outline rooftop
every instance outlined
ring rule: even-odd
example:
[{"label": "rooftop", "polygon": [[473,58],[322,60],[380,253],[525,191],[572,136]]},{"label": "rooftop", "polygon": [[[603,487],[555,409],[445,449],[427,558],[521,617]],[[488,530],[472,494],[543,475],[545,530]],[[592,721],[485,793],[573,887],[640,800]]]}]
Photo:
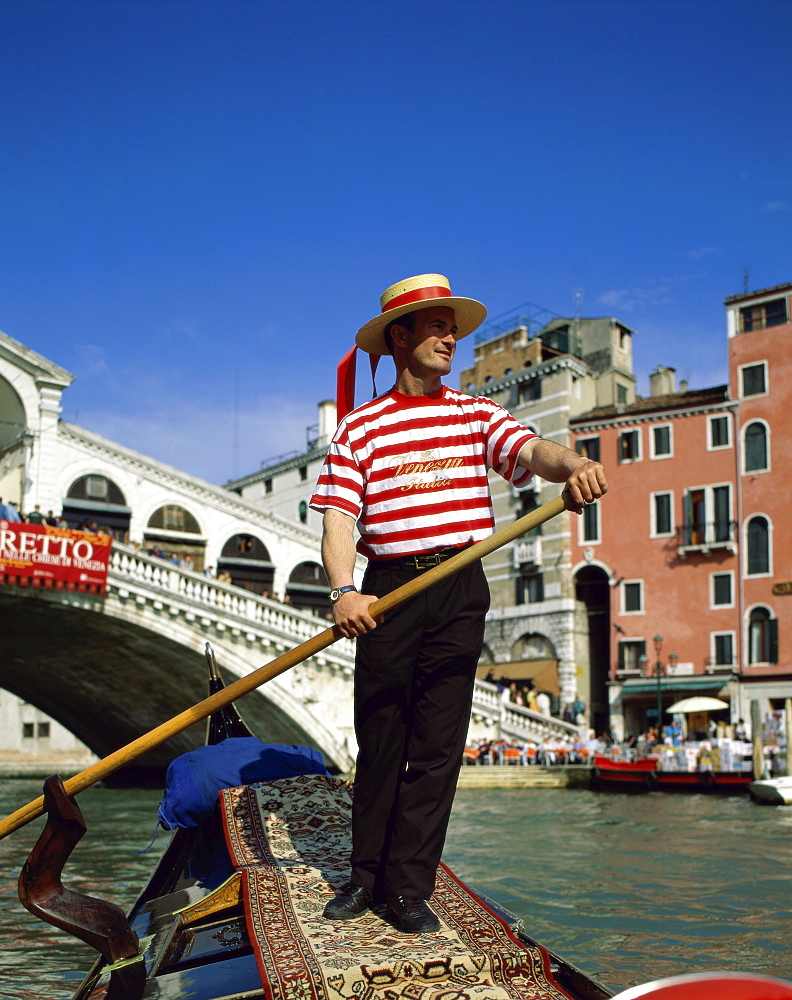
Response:
[{"label": "rooftop", "polygon": [[633,403],[598,407],[571,419],[571,425],[591,422],[619,417],[643,415],[653,412],[697,408],[727,402],[729,398],[727,384],[715,387],[677,392],[643,398],[639,397]]},{"label": "rooftop", "polygon": [[726,305],[737,302],[784,291],[792,291],[792,282],[785,282],[785,283],[749,292],[747,291],[727,297],[724,301]]}]

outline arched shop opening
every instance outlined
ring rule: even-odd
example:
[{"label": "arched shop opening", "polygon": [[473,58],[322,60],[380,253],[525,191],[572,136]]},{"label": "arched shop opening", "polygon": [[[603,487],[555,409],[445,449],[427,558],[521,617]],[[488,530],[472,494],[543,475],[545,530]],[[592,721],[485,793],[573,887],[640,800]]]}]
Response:
[{"label": "arched shop opening", "polygon": [[80,530],[98,531],[102,530],[111,532],[120,542],[128,542],[131,511],[121,490],[114,481],[101,474],[89,474],[79,478],[70,486],[62,503],[62,516],[67,522],[69,528]]},{"label": "arched shop opening", "polygon": [[329,584],[323,568],[320,564],[312,561],[306,561],[298,565],[291,573],[286,588],[286,592],[292,605],[303,610],[310,610],[325,615],[331,609],[328,595],[329,589]]},{"label": "arched shop opening", "polygon": [[144,548],[150,553],[169,559],[177,559],[186,567],[200,573],[204,567],[206,539],[202,535],[199,523],[189,511],[177,505],[165,505],[154,512],[150,518],[144,534]]},{"label": "arched shop opening", "polygon": [[272,590],[274,574],[274,568],[267,548],[261,540],[252,534],[241,533],[230,537],[223,547],[216,570],[218,578],[222,573],[228,573],[233,584],[260,595],[268,597],[274,596]]}]

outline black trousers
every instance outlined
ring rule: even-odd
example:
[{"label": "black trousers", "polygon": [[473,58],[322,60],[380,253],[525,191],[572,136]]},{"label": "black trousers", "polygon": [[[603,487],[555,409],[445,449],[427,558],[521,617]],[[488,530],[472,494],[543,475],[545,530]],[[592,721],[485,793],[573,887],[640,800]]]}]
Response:
[{"label": "black trousers", "polygon": [[[489,606],[489,589],[479,561],[474,563],[388,613],[383,624],[357,641],[355,684],[355,728],[359,748],[354,789],[352,879],[377,894],[430,897],[434,889],[436,871],[442,852],[469,723],[475,672],[483,644],[484,617]],[[365,575],[361,592],[382,596],[421,573],[417,570],[371,561]]]}]

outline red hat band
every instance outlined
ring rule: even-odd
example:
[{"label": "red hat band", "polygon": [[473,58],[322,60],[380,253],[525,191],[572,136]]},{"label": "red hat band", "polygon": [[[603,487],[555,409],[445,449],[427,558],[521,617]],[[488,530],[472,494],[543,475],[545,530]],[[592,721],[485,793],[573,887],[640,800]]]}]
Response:
[{"label": "red hat band", "polygon": [[441,286],[431,286],[412,289],[389,300],[386,304],[382,306],[382,313],[384,314],[391,310],[429,299],[435,299],[445,297],[453,297],[450,288]]}]

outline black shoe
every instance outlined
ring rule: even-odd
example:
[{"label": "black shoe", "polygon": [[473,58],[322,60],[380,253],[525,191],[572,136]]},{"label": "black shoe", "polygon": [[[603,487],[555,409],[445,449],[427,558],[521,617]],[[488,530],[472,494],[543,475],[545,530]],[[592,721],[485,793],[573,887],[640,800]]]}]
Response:
[{"label": "black shoe", "polygon": [[400,896],[389,896],[387,901],[390,914],[398,921],[402,930],[408,933],[429,933],[439,931],[441,927],[440,921],[423,898],[416,897]]},{"label": "black shoe", "polygon": [[372,895],[370,891],[362,886],[358,886],[350,882],[343,886],[337,896],[326,904],[323,913],[324,917],[331,920],[347,920],[357,918],[370,908],[372,901]]}]

